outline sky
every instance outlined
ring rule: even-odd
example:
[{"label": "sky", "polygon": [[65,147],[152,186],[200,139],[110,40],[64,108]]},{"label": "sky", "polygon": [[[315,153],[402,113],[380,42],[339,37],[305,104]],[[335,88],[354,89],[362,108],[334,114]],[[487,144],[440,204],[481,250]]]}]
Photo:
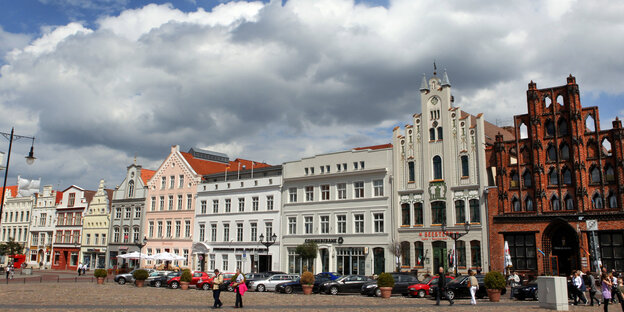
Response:
[{"label": "sky", "polygon": [[[419,85],[423,75],[432,76],[434,62],[448,72],[456,105],[473,114],[484,113],[487,120],[500,125],[511,124],[513,115],[526,113],[526,88],[531,79],[541,88],[564,85],[569,74],[576,76],[583,106],[599,106],[602,128],[611,128],[611,120],[624,117],[624,1],[533,0],[501,1],[338,0],[238,1],[195,0],[166,1],[94,0],[0,0],[0,132],[9,132],[14,126],[17,134],[36,137],[34,149],[37,161],[30,167],[23,161],[32,143],[28,140],[14,141],[8,185],[15,184],[17,175],[38,180],[62,190],[73,184],[94,190],[102,178],[111,189],[121,182],[134,157],[143,167],[156,170],[175,144],[185,151],[194,146],[228,154],[231,159],[242,158],[276,164],[317,154],[391,142],[393,127],[408,124],[412,115],[420,112]],[[0,140],[0,151],[7,152],[9,142]]]}]

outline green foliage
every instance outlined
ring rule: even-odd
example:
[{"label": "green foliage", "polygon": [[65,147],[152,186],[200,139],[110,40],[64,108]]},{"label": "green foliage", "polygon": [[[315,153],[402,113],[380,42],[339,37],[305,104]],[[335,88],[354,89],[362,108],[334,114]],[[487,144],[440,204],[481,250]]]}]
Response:
[{"label": "green foliage", "polygon": [[315,281],[315,277],[314,274],[308,271],[305,271],[301,276],[300,280],[302,285],[313,285]]},{"label": "green foliage", "polygon": [[505,289],[506,285],[506,282],[504,277],[502,273],[497,271],[492,271],[488,273],[487,273],[485,277],[484,282],[486,289],[501,289],[499,290]]},{"label": "green foliage", "polygon": [[377,280],[377,283],[378,287],[394,287],[395,283],[393,276],[390,274],[385,272],[380,274]]},{"label": "green foliage", "polygon": [[94,276],[98,278],[106,278],[107,276],[107,271],[104,269],[96,269],[94,272]]},{"label": "green foliage", "polygon": [[313,242],[307,242],[305,243],[297,246],[295,251],[301,258],[305,260],[310,259],[315,259],[317,255],[318,249],[318,247],[317,243]]},{"label": "green foliage", "polygon": [[16,242],[15,242],[13,238],[9,238],[8,242],[2,243],[0,245],[0,255],[16,255],[23,254],[24,248],[20,243]]},{"label": "green foliage", "polygon": [[136,270],[133,272],[133,276],[135,280],[145,280],[148,278],[149,274],[147,270],[139,269],[140,270]]},{"label": "green foliage", "polygon": [[180,281],[183,282],[188,282],[190,283],[192,279],[191,271],[188,269],[184,269],[180,278]]}]

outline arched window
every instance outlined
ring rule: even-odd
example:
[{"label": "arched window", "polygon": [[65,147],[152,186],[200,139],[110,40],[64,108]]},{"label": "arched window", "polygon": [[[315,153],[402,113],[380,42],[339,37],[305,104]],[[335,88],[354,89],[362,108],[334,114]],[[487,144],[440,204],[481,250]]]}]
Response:
[{"label": "arched window", "polygon": [[615,175],[613,167],[610,165],[608,163],[605,167],[605,177],[607,182],[614,182],[615,180]]},{"label": "arched window", "polygon": [[424,246],[423,242],[417,241],[415,243],[414,241],[415,257],[415,261],[417,266],[423,266],[424,264]]},{"label": "arched window", "polygon": [[564,106],[564,100],[562,95],[558,95],[556,99],[556,103],[560,105],[560,106]]},{"label": "arched window", "polygon": [[549,185],[557,185],[559,184],[557,170],[553,167],[551,167],[549,171]]},{"label": "arched window", "polygon": [[550,202],[551,206],[551,210],[556,211],[561,210],[560,200],[559,199],[557,195],[553,195],[551,198]]},{"label": "arched window", "polygon": [[549,108],[551,106],[552,102],[551,98],[548,96],[547,95],[544,99],[544,103],[546,108]]},{"label": "arched window", "polygon": [[568,135],[568,127],[567,122],[565,119],[561,118],[558,123],[558,128],[559,136],[564,136]]},{"label": "arched window", "polygon": [[401,257],[401,265],[404,266],[410,266],[410,243],[406,241],[402,241],[400,245]]},{"label": "arched window", "polygon": [[562,160],[569,160],[570,158],[570,151],[569,147],[567,143],[562,143],[560,147],[560,156]]},{"label": "arched window", "polygon": [[528,130],[527,126],[523,123],[521,123],[519,127],[520,139],[524,139],[528,138]]},{"label": "arched window", "polygon": [[534,207],[533,198],[532,200],[531,196],[526,196],[525,201],[525,205],[526,211],[534,211],[535,208]]},{"label": "arched window", "polygon": [[548,161],[552,161],[553,162],[557,160],[556,155],[556,151],[555,147],[551,144],[549,144],[547,148],[547,153]]},{"label": "arched window", "polygon": [[512,202],[512,208],[514,212],[516,212],[521,211],[521,207],[520,202],[517,197],[514,196],[512,199],[511,204]]},{"label": "arched window", "polygon": [[563,183],[567,185],[571,185],[572,183],[572,178],[571,171],[566,167],[564,167],[562,171],[562,173]]},{"label": "arched window", "polygon": [[414,182],[415,180],[415,165],[413,161],[409,161],[411,162],[408,162],[408,168],[409,182]]},{"label": "arched window", "polygon": [[565,209],[568,210],[574,210],[574,202],[572,196],[571,196],[568,194],[566,194],[564,198],[565,205]]},{"label": "arched window", "polygon": [[411,225],[410,224],[410,206],[408,203],[404,203],[401,205],[402,221],[402,225],[407,226]]},{"label": "arched window", "polygon": [[593,140],[589,140],[587,143],[587,158],[597,158],[598,156],[597,143]]},{"label": "arched window", "polygon": [[511,176],[510,187],[515,188],[519,187],[519,177],[518,173],[514,170],[511,171]]},{"label": "arched window", "polygon": [[437,128],[437,137],[438,135],[437,139],[439,140],[443,140],[443,126],[442,128],[441,126]]},{"label": "arched window", "polygon": [[442,160],[440,156],[434,156],[433,159],[433,174],[434,180],[437,180],[442,179]]},{"label": "arched window", "polygon": [[521,159],[523,164],[527,164],[531,163],[531,153],[530,149],[526,146],[523,146],[520,151],[520,157]]},{"label": "arched window", "polygon": [[523,180],[524,186],[525,188],[529,188],[532,187],[532,177],[531,173],[527,168],[523,174]]},{"label": "arched window", "polygon": [[594,132],[596,128],[595,127],[595,121],[592,115],[590,114],[588,114],[585,120],[586,132]]},{"label": "arched window", "polygon": [[517,151],[515,147],[513,147],[509,150],[510,160],[510,164],[515,165],[513,164],[517,164]]},{"label": "arched window", "polygon": [[456,218],[455,223],[460,224],[460,223],[464,223],[466,222],[465,205],[465,201],[463,200],[456,200],[455,203],[455,214]]},{"label": "arched window", "polygon": [[134,197],[134,181],[132,180],[131,179],[128,183],[128,197],[130,198]]},{"label": "arched window", "polygon": [[612,190],[611,192],[610,190],[608,197],[608,207],[611,208],[616,208],[618,207],[617,202],[617,198]]},{"label": "arched window", "polygon": [[431,202],[432,220],[432,224],[442,224],[446,219],[446,202],[442,201]]},{"label": "arched window", "polygon": [[612,147],[609,139],[605,137],[602,141],[602,151],[603,155],[607,156],[611,156],[612,154]]},{"label": "arched window", "polygon": [[435,128],[430,128],[429,131],[430,137],[430,141],[434,141],[435,139]]},{"label": "arched window", "polygon": [[460,157],[461,161],[462,177],[468,177],[469,175],[469,167],[468,156],[464,155]]},{"label": "arched window", "polygon": [[545,127],[546,133],[545,131],[546,136],[547,136],[551,137],[555,135],[555,130],[554,123],[551,121],[553,120],[547,120],[545,123]]},{"label": "arched window", "polygon": [[592,198],[592,205],[594,209],[603,209],[604,207],[603,200],[599,193],[596,193]]},{"label": "arched window", "polygon": [[590,182],[593,183],[600,183],[601,179],[600,175],[600,171],[596,166],[592,166],[592,167],[590,170]]}]

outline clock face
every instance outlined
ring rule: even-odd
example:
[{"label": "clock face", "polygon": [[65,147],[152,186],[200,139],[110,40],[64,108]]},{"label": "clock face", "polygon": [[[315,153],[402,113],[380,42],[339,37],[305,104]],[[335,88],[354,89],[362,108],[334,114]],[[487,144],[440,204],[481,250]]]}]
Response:
[{"label": "clock face", "polygon": [[432,105],[436,105],[438,101],[437,97],[433,97],[430,101]]}]

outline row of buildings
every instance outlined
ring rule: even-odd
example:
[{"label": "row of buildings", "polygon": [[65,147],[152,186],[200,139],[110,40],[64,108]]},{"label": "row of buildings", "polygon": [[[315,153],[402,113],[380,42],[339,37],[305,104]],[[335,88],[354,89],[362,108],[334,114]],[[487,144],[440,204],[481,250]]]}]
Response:
[{"label": "row of buildings", "polygon": [[[420,87],[421,109],[406,126],[394,128],[391,143],[308,157],[275,166],[243,159],[231,160],[224,154],[198,149],[183,152],[175,145],[158,169],[148,171],[135,163],[127,167],[125,179],[113,189],[107,189],[103,180],[95,192],[73,185],[59,192],[46,185],[40,193],[20,197],[18,187],[8,187],[0,232],[2,242],[13,238],[24,245],[30,265],[56,269],[74,269],[80,261],[94,267],[113,268],[135,260],[120,260],[118,255],[139,250],[149,255],[167,251],[185,258],[178,264],[195,269],[233,271],[238,267],[247,272],[275,270],[297,273],[307,270],[369,275],[396,270],[432,273],[440,266],[456,266],[459,272],[481,267],[484,271],[504,269],[504,249],[507,242],[514,269],[529,274],[566,274],[575,269],[595,269],[598,264],[624,271],[624,210],[624,131],[618,118],[609,130],[601,130],[597,107],[582,108],[575,78],[570,76],[564,86],[540,89],[532,81],[527,92],[527,114],[514,116],[514,125],[500,128],[486,121],[484,115],[470,115],[455,105],[448,76],[435,74],[428,79],[424,76]],[[295,247],[306,242],[317,242],[319,250],[315,260],[301,259]],[[143,266],[157,265],[143,259]],[[449,233],[464,234],[452,239]]]}]

